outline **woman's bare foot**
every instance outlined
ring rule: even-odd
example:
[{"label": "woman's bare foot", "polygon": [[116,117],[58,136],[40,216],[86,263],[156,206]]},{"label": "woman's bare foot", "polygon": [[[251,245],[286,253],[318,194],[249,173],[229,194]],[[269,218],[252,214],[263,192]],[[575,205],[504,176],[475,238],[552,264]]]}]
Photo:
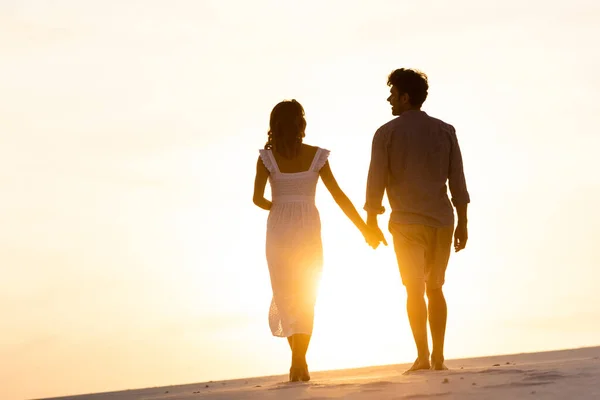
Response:
[{"label": "woman's bare foot", "polygon": [[297,382],[301,381],[305,382],[310,381],[310,374],[306,363],[299,364],[293,364],[291,368],[290,367],[289,380],[291,382]]},{"label": "woman's bare foot", "polygon": [[427,370],[431,369],[431,365],[428,358],[420,358],[420,356],[408,370],[403,373],[406,374],[420,370]]},{"label": "woman's bare foot", "polygon": [[306,363],[302,369],[302,373],[300,379],[300,380],[305,382],[310,381],[310,376],[307,364]]},{"label": "woman's bare foot", "polygon": [[302,379],[301,378],[303,372],[301,368],[294,366],[293,366],[290,368],[289,379],[290,382],[298,382]]}]

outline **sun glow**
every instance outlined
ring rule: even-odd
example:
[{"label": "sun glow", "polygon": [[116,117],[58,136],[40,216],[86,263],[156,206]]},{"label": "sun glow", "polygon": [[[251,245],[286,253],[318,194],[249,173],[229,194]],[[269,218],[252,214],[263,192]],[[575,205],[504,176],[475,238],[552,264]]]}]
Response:
[{"label": "sun glow", "polygon": [[314,368],[325,369],[340,368],[397,362],[410,354],[410,332],[407,328],[407,322],[403,315],[404,299],[399,276],[392,247],[381,247],[375,251],[368,247],[361,235],[334,204],[327,204],[322,209],[324,251],[325,259],[324,268],[316,310],[315,329],[310,355]]}]

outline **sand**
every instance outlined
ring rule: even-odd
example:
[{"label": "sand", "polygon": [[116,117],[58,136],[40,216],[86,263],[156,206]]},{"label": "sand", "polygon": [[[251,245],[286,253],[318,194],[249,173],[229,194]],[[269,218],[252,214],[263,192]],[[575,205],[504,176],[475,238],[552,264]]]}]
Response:
[{"label": "sand", "polygon": [[422,371],[406,375],[401,374],[410,366],[408,364],[371,367],[348,370],[313,372],[311,381],[307,383],[288,383],[286,375],[225,381],[204,382],[195,384],[65,397],[59,399],[96,400],[128,400],[217,399],[221,400],[296,399],[324,400],[329,399],[511,399],[600,399],[600,347],[537,353],[454,360],[447,360],[448,371]]}]

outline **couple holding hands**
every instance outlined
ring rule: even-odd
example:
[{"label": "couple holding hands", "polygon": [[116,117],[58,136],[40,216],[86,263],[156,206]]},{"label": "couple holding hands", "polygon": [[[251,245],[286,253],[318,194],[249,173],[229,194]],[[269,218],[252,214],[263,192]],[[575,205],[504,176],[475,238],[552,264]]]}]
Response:
[{"label": "couple holding hands", "polygon": [[[336,182],[328,161],[329,150],[303,144],[306,125],[303,107],[295,100],[280,102],[271,112],[267,144],[260,152],[257,164],[253,201],[259,207],[269,211],[266,238],[266,254],[273,294],[269,312],[269,323],[273,336],[287,337],[292,353],[289,381],[310,381],[306,355],[313,329],[314,311],[323,262],[320,216],[315,205],[315,192],[319,176],[342,210],[361,232],[370,246],[375,248],[382,242],[387,245],[377,220],[378,215],[383,213],[382,200],[386,191],[392,209],[389,224],[401,277],[407,292],[407,311],[418,355],[410,371],[429,369],[444,370],[444,343],[447,315],[447,307],[442,288],[452,245],[456,252],[464,249],[468,238],[467,221],[467,205],[470,200],[465,180],[461,153],[454,127],[425,113],[420,109],[427,97],[429,87],[426,75],[416,70],[400,68],[394,71],[388,77],[390,92],[388,99],[395,117],[377,130],[373,138],[364,209],[367,213],[366,223]],[[272,200],[264,199],[264,191],[268,180],[271,186]],[[429,351],[427,327],[429,321],[433,351]],[[455,224],[454,207],[458,216]]]}]

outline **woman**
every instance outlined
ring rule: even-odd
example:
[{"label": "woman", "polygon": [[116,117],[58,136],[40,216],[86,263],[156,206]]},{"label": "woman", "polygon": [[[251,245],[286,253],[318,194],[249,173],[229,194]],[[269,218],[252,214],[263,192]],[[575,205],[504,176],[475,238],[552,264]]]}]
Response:
[{"label": "woman", "polygon": [[[315,191],[319,176],[339,206],[361,232],[370,246],[376,248],[382,239],[379,233],[370,229],[362,219],[351,202],[337,184],[327,160],[330,151],[303,144],[306,125],[303,107],[295,100],[278,103],[271,112],[268,140],[258,159],[253,200],[257,206],[270,211],[267,224],[266,253],[273,293],[269,316],[270,328],[274,336],[287,338],[292,352],[292,361],[289,377],[290,381],[309,381],[310,377],[305,357],[313,331],[314,309],[323,262],[320,217],[315,205]],[[263,197],[267,179],[271,182],[272,202]]]}]

